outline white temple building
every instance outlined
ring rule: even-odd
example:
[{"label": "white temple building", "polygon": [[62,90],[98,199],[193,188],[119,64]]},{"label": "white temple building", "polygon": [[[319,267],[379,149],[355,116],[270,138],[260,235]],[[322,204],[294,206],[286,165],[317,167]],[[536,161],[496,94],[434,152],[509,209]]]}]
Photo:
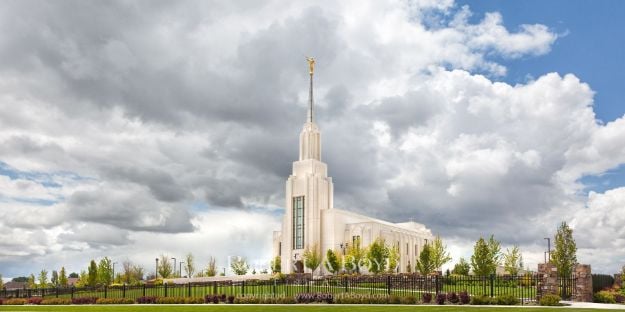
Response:
[{"label": "white temple building", "polygon": [[[273,255],[281,257],[282,273],[292,273],[311,272],[304,268],[302,256],[305,249],[317,245],[324,261],[327,249],[331,249],[344,253],[347,246],[351,246],[356,240],[360,240],[362,247],[366,247],[379,237],[383,238],[387,245],[395,244],[399,246],[400,254],[399,272],[406,272],[409,265],[413,271],[420,252],[426,242],[433,240],[433,234],[423,224],[412,222],[393,223],[335,208],[333,199],[334,191],[332,178],[328,176],[327,165],[321,161],[321,137],[319,128],[313,118],[313,84],[314,60],[309,58],[310,72],[310,85],[307,118],[300,135],[299,146],[299,160],[293,162],[292,173],[286,181],[285,211],[281,231],[273,232]],[[316,274],[327,273],[321,264],[321,270],[317,269]]]}]

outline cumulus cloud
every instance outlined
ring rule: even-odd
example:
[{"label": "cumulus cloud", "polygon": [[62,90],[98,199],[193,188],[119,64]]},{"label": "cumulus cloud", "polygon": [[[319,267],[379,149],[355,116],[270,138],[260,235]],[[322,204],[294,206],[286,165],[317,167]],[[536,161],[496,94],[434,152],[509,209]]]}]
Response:
[{"label": "cumulus cloud", "polygon": [[[470,7],[460,7],[452,1],[282,3],[122,2],[65,1],[43,6],[31,1],[2,2],[0,12],[0,203],[0,264],[12,274],[25,274],[35,266],[62,264],[67,260],[77,270],[91,257],[128,257],[147,266],[159,253],[178,254],[194,251],[200,260],[214,254],[221,259],[240,254],[259,261],[269,258],[271,230],[278,229],[280,208],[284,203],[284,182],[297,155],[297,136],[304,121],[307,92],[306,54],[318,58],[315,87],[317,119],[322,131],[323,157],[335,182],[335,206],[400,222],[413,217],[454,243],[461,254],[478,236],[493,233],[507,244],[516,243],[539,255],[535,240],[550,234],[567,210],[584,212],[578,179],[587,174],[599,174],[624,162],[623,118],[604,125],[594,121],[592,88],[572,74],[551,73],[517,86],[496,81],[507,69],[492,57],[508,59],[547,54],[558,37],[547,25],[522,25],[508,30],[498,12],[489,13],[475,23],[469,22]],[[579,224],[575,232],[587,233],[588,224]],[[539,219],[543,212],[549,213],[554,222]]]}]

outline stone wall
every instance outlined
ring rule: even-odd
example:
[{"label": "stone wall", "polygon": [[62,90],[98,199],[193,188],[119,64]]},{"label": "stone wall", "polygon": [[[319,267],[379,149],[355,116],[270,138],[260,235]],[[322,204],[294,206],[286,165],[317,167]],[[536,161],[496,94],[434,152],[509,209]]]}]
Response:
[{"label": "stone wall", "polygon": [[590,265],[577,264],[574,269],[574,275],[576,279],[575,288],[574,288],[572,300],[579,302],[593,302],[593,289],[591,269]]},{"label": "stone wall", "polygon": [[538,265],[538,270],[539,280],[537,286],[537,300],[548,294],[558,294],[558,282],[557,269],[554,264],[548,263],[542,263]]}]

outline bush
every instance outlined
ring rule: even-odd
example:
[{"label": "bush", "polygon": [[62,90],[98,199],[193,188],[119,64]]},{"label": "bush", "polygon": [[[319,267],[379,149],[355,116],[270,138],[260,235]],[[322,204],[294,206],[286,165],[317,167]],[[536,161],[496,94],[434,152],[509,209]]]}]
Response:
[{"label": "bush", "polygon": [[295,296],[295,301],[298,303],[333,303],[333,294],[331,293],[300,293]]},{"label": "bush", "polygon": [[608,291],[603,290],[596,293],[594,295],[593,301],[599,303],[616,303],[615,293]]},{"label": "bush", "polygon": [[231,296],[233,295],[227,297],[227,303],[232,304],[234,303],[235,296]]},{"label": "bush", "polygon": [[96,304],[133,304],[134,302],[134,300],[129,298],[100,298],[96,300]]},{"label": "bush", "polygon": [[389,298],[388,302],[391,304],[400,304],[401,302],[401,298],[399,296],[395,295],[391,295]]},{"label": "bush", "polygon": [[615,295],[614,295],[616,303],[625,303],[625,295],[624,295],[620,293],[615,293]]},{"label": "bush", "polygon": [[520,304],[520,301],[516,296],[512,295],[502,295],[497,297],[496,298],[496,304],[499,305],[516,305]]},{"label": "bush", "polygon": [[444,305],[447,297],[445,293],[440,293],[436,295],[436,303],[440,305]]},{"label": "bush", "polygon": [[559,303],[561,299],[560,296],[551,294],[547,294],[540,298],[539,303],[541,306],[557,306],[561,304]]},{"label": "bush", "polygon": [[432,299],[432,294],[430,293],[423,293],[422,296],[422,302],[428,304],[426,303],[430,303]]},{"label": "bush", "polygon": [[226,298],[226,295],[224,294],[222,295],[206,295],[204,298],[204,303],[210,303],[217,304],[221,302],[225,302]]},{"label": "bush", "polygon": [[457,304],[460,300],[458,295],[454,292],[451,292],[447,294],[447,299],[450,303]]},{"label": "bush", "polygon": [[[182,297],[157,297],[156,300],[156,304],[183,304],[190,303],[186,300],[190,298]],[[204,302],[204,299],[200,298],[200,302]]]},{"label": "bush", "polygon": [[27,303],[29,304],[36,305],[40,305],[43,300],[43,298],[39,297],[31,297],[33,298],[28,298]]},{"label": "bush", "polygon": [[416,297],[412,296],[403,296],[400,298],[401,304],[416,304],[417,302],[417,301]]},{"label": "bush", "polygon": [[157,297],[153,296],[143,296],[137,298],[136,301],[139,304],[155,304],[157,300]]},{"label": "bush", "polygon": [[26,299],[16,298],[14,299],[8,299],[2,303],[4,304],[2,305],[23,305],[27,303],[27,301]]},{"label": "bush", "polygon": [[481,296],[473,296],[470,301],[471,304],[474,305],[489,305],[493,303],[490,297],[483,295],[479,295]]},{"label": "bush", "polygon": [[185,304],[201,304],[205,303],[205,298],[199,297],[185,297]]},{"label": "bush", "polygon": [[79,298],[74,298],[70,301],[72,301],[72,304],[78,305],[87,304],[96,304],[96,302],[98,298],[96,297],[81,297]]},{"label": "bush", "polygon": [[46,299],[42,300],[40,304],[43,305],[70,305],[71,303],[71,299],[67,298],[48,298],[50,299]]},{"label": "bush", "polygon": [[459,293],[459,298],[460,304],[466,304],[470,303],[471,298],[469,296],[467,291],[463,291]]}]

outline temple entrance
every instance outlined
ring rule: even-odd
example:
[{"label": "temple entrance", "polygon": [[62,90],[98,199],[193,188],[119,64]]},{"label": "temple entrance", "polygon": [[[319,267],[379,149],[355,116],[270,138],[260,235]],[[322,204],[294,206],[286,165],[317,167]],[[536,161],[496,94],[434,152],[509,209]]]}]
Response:
[{"label": "temple entrance", "polygon": [[294,264],[294,273],[304,273],[304,266],[302,261],[301,260],[297,260]]}]

